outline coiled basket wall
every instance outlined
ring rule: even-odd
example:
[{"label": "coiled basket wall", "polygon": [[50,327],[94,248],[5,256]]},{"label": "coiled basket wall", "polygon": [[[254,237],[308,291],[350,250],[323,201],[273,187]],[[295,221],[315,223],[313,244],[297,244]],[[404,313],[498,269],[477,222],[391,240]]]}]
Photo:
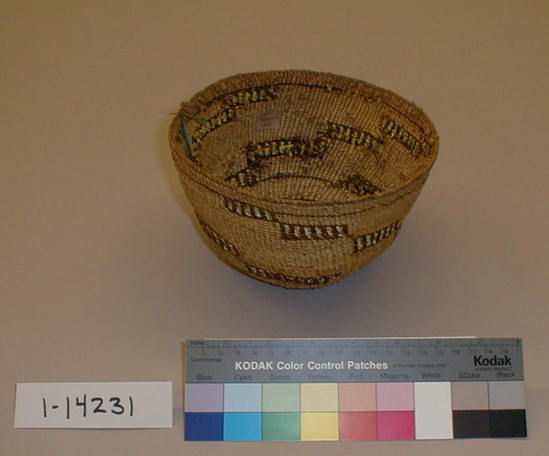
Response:
[{"label": "coiled basket wall", "polygon": [[221,260],[244,274],[271,284],[291,288],[318,288],[338,281],[361,268],[382,253],[394,240],[428,176],[438,152],[438,137],[434,126],[421,109],[396,94],[365,82],[333,74],[296,70],[287,70],[236,75],[222,80],[208,87],[183,104],[171,123],[170,140],[172,155],[184,188],[203,230],[206,242]]}]

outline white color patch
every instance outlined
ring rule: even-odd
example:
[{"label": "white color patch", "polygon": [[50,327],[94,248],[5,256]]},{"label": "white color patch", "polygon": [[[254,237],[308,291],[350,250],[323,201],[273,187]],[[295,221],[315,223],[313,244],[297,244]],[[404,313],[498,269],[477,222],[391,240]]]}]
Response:
[{"label": "white color patch", "polygon": [[453,439],[453,426],[451,396],[451,382],[420,382],[414,384],[415,419],[416,439]]}]

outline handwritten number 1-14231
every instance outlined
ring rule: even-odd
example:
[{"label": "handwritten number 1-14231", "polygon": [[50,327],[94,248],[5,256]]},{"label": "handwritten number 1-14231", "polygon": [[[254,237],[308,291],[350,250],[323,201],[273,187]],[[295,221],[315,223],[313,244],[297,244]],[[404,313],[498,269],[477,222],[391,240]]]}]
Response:
[{"label": "handwritten number 1-14231", "polygon": [[72,413],[81,413],[81,416],[86,417],[92,415],[101,414],[126,415],[133,416],[134,412],[134,402],[132,396],[122,397],[115,396],[108,398],[97,396],[89,396],[86,394],[78,397],[72,397],[66,396],[62,402],[48,402],[46,398],[42,398],[43,417],[47,418],[49,413],[55,413],[64,412],[66,419],[70,419]]}]

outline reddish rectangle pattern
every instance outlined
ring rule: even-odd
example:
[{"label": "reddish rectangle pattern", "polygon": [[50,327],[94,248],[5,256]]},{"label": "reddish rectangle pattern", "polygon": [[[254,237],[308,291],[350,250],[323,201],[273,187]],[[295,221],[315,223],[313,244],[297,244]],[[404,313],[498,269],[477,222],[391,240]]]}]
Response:
[{"label": "reddish rectangle pattern", "polygon": [[339,412],[339,434],[340,440],[377,440],[377,416],[376,412]]},{"label": "reddish rectangle pattern", "polygon": [[415,440],[415,420],[413,411],[389,411],[387,412],[377,412],[377,434],[378,440]]}]

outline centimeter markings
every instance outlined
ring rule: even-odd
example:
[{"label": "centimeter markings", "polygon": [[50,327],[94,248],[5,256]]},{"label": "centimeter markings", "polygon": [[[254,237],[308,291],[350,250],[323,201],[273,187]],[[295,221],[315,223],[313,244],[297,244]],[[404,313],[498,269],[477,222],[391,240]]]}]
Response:
[{"label": "centimeter markings", "polygon": [[470,381],[523,380],[522,341],[518,338],[409,338],[395,339],[385,338],[375,339],[366,338],[362,339],[222,339],[191,340],[187,342],[187,382],[331,382],[354,382],[375,381],[379,382],[414,381]]},{"label": "centimeter markings", "polygon": [[252,355],[266,354],[273,355],[281,349],[288,355],[297,352],[308,353],[309,349],[324,355],[325,350],[332,349],[338,354],[351,350],[356,354],[368,353],[375,354],[384,349],[391,355],[395,349],[400,349],[405,354],[409,354],[414,350],[421,352],[432,350],[439,354],[444,354],[448,348],[455,350],[467,349],[471,353],[476,353],[483,348],[486,353],[492,353],[495,349],[507,354],[511,350],[521,349],[521,339],[514,338],[496,339],[458,338],[460,339],[309,339],[305,340],[295,339],[272,339],[268,340],[248,339],[220,340],[193,340],[188,342],[187,348],[192,350],[199,348],[202,356],[211,355],[224,356],[227,350],[239,356],[243,354]]},{"label": "centimeter markings", "polygon": [[189,340],[186,345],[191,348],[213,349],[234,348],[285,348],[330,347],[381,347],[410,346],[417,347],[430,346],[453,347],[457,346],[464,347],[483,347],[506,346],[515,347],[521,345],[521,338],[487,338],[461,337],[459,338],[400,338],[396,339],[386,338],[367,338],[347,339],[343,338],[323,339],[203,339]]}]

